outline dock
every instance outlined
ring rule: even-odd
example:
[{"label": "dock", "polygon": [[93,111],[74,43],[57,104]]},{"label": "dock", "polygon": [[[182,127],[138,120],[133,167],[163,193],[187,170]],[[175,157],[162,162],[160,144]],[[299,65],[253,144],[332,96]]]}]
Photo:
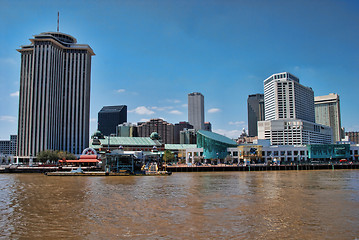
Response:
[{"label": "dock", "polygon": [[304,164],[282,165],[266,165],[262,164],[240,165],[227,165],[221,164],[223,165],[201,166],[166,166],[167,171],[172,172],[213,172],[236,171],[271,171],[304,170],[328,170],[351,169],[359,169],[359,163],[355,163],[351,164]]}]

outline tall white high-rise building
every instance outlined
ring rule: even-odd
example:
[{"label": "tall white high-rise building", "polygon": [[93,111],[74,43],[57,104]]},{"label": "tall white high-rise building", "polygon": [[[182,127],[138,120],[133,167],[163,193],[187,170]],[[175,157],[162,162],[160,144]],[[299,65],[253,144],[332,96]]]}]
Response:
[{"label": "tall white high-rise building", "polygon": [[314,97],[314,93],[312,89],[304,86],[299,83],[299,79],[293,75],[287,72],[275,74],[272,75],[264,81],[264,90],[265,112],[265,120],[292,119],[300,119],[305,120],[311,122],[315,122]]},{"label": "tall white high-rise building", "polygon": [[300,84],[298,78],[287,72],[277,73],[272,75],[264,81],[264,94],[265,116],[265,121],[258,121],[258,139],[269,139],[272,145],[293,145],[316,144],[328,144],[332,142],[332,131],[330,127],[315,123],[314,96],[313,90]]},{"label": "tall white high-rise building", "polygon": [[339,95],[337,94],[331,93],[331,94],[323,96],[319,96],[315,97],[315,117],[316,123],[320,123],[321,124],[332,127],[333,133],[333,140],[334,142],[339,141],[343,138],[342,134],[341,121],[340,106],[340,102]]},{"label": "tall white high-rise building", "polygon": [[70,35],[58,32],[45,32],[34,36],[30,45],[22,46],[18,50],[21,54],[20,94],[19,101],[18,138],[17,157],[22,158],[35,157],[38,152],[49,149],[54,150],[62,150],[77,154],[81,153],[84,148],[88,147],[89,141],[90,86],[91,74],[91,57],[95,54],[89,45],[81,44],[77,44],[77,40]]},{"label": "tall white high-rise building", "polygon": [[201,93],[195,92],[188,94],[188,121],[192,126],[193,124],[194,129],[199,130],[203,130],[204,128],[204,97]]}]

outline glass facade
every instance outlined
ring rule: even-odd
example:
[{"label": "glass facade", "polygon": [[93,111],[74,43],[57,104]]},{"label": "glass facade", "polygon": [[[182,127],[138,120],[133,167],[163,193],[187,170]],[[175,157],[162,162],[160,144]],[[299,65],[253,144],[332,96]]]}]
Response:
[{"label": "glass facade", "polygon": [[321,144],[319,145],[308,145],[308,154],[309,158],[314,159],[339,159],[346,158],[344,159],[350,158],[350,145],[348,144]]},{"label": "glass facade", "polygon": [[223,159],[228,155],[227,148],[231,147],[235,147],[238,145],[234,141],[226,137],[212,132],[201,130],[197,132],[197,147],[199,148],[203,148],[203,155],[204,159]]}]

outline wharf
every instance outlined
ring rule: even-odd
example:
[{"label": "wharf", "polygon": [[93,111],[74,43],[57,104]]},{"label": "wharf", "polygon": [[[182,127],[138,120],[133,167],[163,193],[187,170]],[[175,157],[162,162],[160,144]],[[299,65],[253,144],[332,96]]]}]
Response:
[{"label": "wharf", "polygon": [[97,172],[49,172],[45,173],[45,175],[50,176],[130,176],[131,174],[126,172],[114,173],[107,173],[103,171],[99,171]]},{"label": "wharf", "polygon": [[328,169],[332,170],[347,169],[359,169],[359,163],[355,163],[351,164],[306,164],[284,165],[273,165],[253,164],[245,166],[243,165],[225,165],[199,166],[166,166],[167,171],[172,172],[212,172],[235,171],[275,171],[298,170],[323,170]]},{"label": "wharf", "polygon": [[133,174],[129,172],[108,172],[100,171],[98,172],[49,172],[45,173],[45,175],[50,176],[159,176],[170,175],[173,173],[169,172],[161,171],[142,173],[135,173]]},{"label": "wharf", "polygon": [[[8,165],[4,165],[0,167],[0,173],[39,173],[58,172],[68,172],[78,167],[58,167],[56,166],[52,167],[32,166],[22,166]],[[82,170],[86,171],[96,172],[101,171],[101,168],[86,167],[82,167]]]}]

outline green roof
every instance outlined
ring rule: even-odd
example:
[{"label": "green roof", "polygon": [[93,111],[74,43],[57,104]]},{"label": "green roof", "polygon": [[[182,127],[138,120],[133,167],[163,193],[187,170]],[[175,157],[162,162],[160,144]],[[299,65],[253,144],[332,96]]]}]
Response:
[{"label": "green roof", "polygon": [[195,144],[165,144],[165,149],[168,150],[182,150],[192,148],[197,148],[197,145]]},{"label": "green roof", "polygon": [[231,139],[219,134],[213,132],[202,130],[198,130],[197,133],[203,136],[212,140],[220,142],[226,144],[230,145],[237,146],[237,143]]},{"label": "green roof", "polygon": [[159,141],[155,140],[153,140],[149,137],[111,137],[105,136],[105,139],[99,139],[101,143],[101,145],[108,145],[110,139],[110,147],[111,145],[120,146],[150,146],[148,147],[156,146],[160,146],[162,145]]}]

